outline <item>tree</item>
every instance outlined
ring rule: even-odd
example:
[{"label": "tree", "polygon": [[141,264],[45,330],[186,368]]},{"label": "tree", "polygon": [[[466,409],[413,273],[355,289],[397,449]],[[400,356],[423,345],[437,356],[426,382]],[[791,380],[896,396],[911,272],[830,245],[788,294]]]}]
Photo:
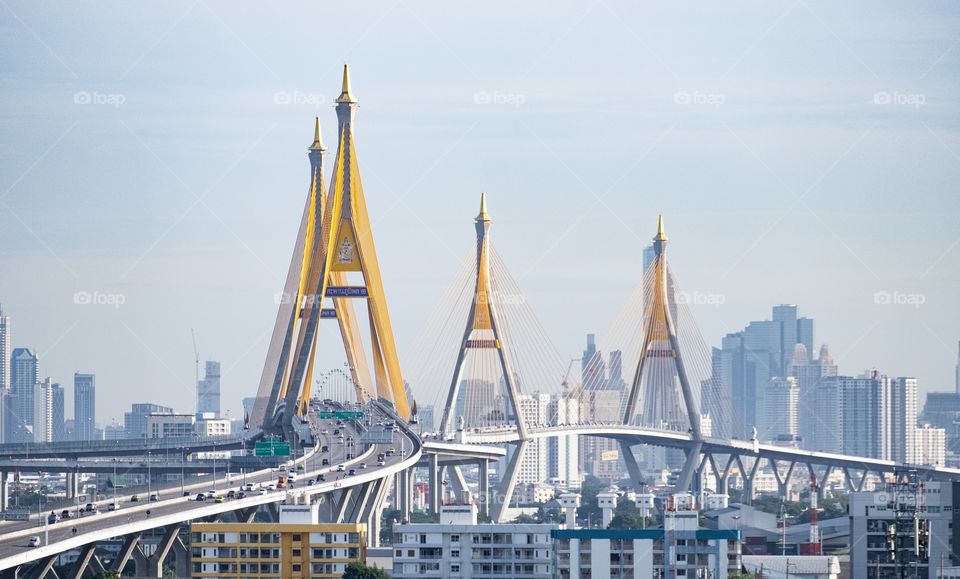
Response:
[{"label": "tree", "polygon": [[346,566],[342,579],[390,579],[390,575],[384,570],[375,565],[369,566],[361,562],[352,562]]}]

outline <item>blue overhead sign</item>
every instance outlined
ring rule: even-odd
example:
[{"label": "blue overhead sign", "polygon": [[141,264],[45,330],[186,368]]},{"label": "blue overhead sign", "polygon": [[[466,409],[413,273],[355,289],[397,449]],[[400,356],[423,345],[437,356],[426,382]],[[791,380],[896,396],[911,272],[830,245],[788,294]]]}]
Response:
[{"label": "blue overhead sign", "polygon": [[362,286],[329,286],[326,291],[326,297],[367,297],[368,293],[367,288]]}]

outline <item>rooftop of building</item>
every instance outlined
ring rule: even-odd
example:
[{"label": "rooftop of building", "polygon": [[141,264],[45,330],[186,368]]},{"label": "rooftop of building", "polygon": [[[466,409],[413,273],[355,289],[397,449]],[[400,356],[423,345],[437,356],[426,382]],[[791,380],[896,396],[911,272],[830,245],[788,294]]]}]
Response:
[{"label": "rooftop of building", "polygon": [[[551,538],[556,539],[625,539],[629,540],[646,539],[662,539],[664,535],[664,528],[653,528],[651,529],[558,529],[551,531]],[[729,540],[739,540],[741,534],[739,530],[723,530],[699,529],[695,531],[675,531],[674,533],[679,536],[689,533],[697,539],[714,540],[724,539]]]}]

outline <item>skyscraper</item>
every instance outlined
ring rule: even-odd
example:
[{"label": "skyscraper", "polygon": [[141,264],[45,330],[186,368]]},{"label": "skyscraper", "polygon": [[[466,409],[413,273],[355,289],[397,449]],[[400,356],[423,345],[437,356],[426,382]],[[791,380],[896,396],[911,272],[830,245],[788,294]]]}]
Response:
[{"label": "skyscraper", "polygon": [[[764,395],[771,378],[788,376],[791,364],[797,352],[796,345],[801,343],[808,358],[813,349],[813,319],[797,317],[797,305],[784,304],[772,307],[772,320],[751,321],[742,331],[729,334],[723,338],[720,348],[713,348],[713,374],[706,384],[708,393],[719,400],[706,399],[704,406],[714,419],[715,432],[742,438],[747,437],[754,426],[759,426],[765,408]],[[721,402],[730,408],[718,408]],[[803,391],[800,392],[802,408]],[[725,396],[729,396],[729,404],[725,400]]]},{"label": "skyscraper", "polygon": [[74,411],[75,429],[74,436],[75,440],[90,440],[95,439],[96,432],[95,391],[95,376],[91,374],[74,373]]},{"label": "skyscraper", "polygon": [[840,387],[840,404],[842,415],[842,452],[846,454],[887,460],[891,459],[891,395],[889,378],[875,370],[864,376],[855,377],[842,376],[835,378]]},{"label": "skyscraper", "polygon": [[216,361],[205,361],[205,377],[197,383],[197,414],[212,413],[218,418],[221,412],[220,395],[220,363]]},{"label": "skyscraper", "polygon": [[915,441],[918,418],[917,379],[912,377],[899,377],[890,380],[890,400],[889,409],[891,452],[889,459],[905,464],[914,458],[916,448]]},{"label": "skyscraper", "polygon": [[8,402],[6,416],[6,442],[32,442],[35,407],[35,400],[38,383],[38,357],[27,348],[15,348],[12,353],[10,366],[11,386],[10,394],[7,398]]},{"label": "skyscraper", "polygon": [[5,316],[3,312],[2,306],[0,306],[0,392],[7,392],[11,387],[11,377],[10,372],[12,340],[11,331],[11,321],[9,316]]},{"label": "skyscraper", "polygon": [[[831,448],[829,434],[830,427],[825,431],[823,412],[836,412],[836,409],[822,408],[817,398],[821,394],[830,397],[831,391],[821,392],[819,388],[824,380],[837,375],[837,367],[832,358],[827,344],[822,345],[817,360],[811,360],[805,345],[799,343],[794,346],[794,353],[789,365],[787,374],[796,378],[799,392],[799,432],[802,447],[809,450],[827,450]],[[834,450],[839,452],[839,447]]]},{"label": "skyscraper", "polygon": [[52,416],[51,430],[53,443],[67,440],[65,433],[65,396],[64,389],[57,383],[51,384]]},{"label": "skyscraper", "polygon": [[762,415],[762,420],[758,428],[758,436],[760,440],[780,442],[792,442],[796,440],[798,431],[798,390],[796,379],[792,377],[774,377],[768,383],[765,394],[765,406]]},{"label": "skyscraper", "polygon": [[53,434],[54,426],[53,416],[54,386],[49,378],[46,378],[37,385],[34,397],[34,411],[33,442],[44,443],[48,443],[53,442]]}]

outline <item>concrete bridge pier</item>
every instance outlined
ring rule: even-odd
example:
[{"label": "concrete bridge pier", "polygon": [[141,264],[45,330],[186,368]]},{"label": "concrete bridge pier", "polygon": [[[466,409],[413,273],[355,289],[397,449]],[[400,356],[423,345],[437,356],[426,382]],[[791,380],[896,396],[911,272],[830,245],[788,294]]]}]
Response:
[{"label": "concrete bridge pier", "polygon": [[75,499],[79,493],[78,474],[69,471],[66,475],[66,499]]},{"label": "concrete bridge pier", "polygon": [[6,511],[9,506],[9,475],[8,471],[2,471],[0,474],[0,511]]},{"label": "concrete bridge pier", "polygon": [[429,457],[428,473],[429,487],[428,507],[431,512],[439,513],[441,490],[440,486],[441,484],[440,477],[439,458],[437,454],[431,454]]},{"label": "concrete bridge pier", "polygon": [[479,512],[487,516],[490,516],[490,497],[489,474],[489,461],[485,459],[481,459],[478,464],[478,492]]}]

